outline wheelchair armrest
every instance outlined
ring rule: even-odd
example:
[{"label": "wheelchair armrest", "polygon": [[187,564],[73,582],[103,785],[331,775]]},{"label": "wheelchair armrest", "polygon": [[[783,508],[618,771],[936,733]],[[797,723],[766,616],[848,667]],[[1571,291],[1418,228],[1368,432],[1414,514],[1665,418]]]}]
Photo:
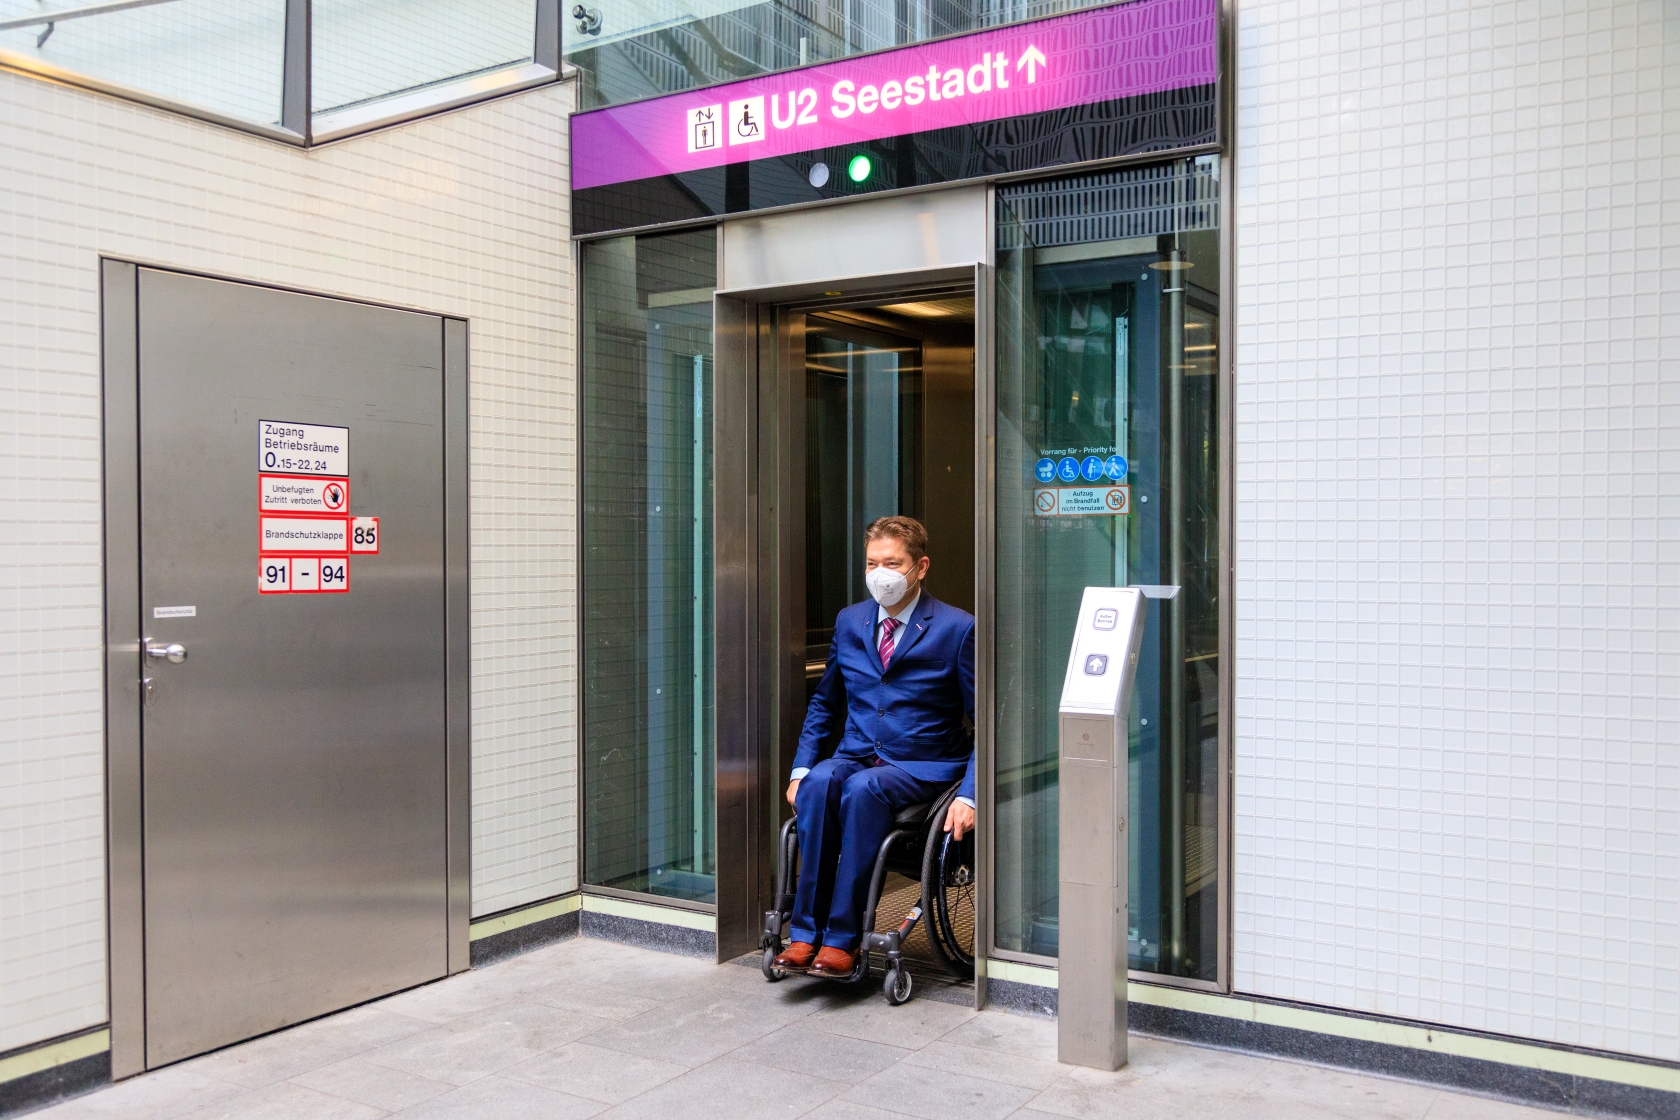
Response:
[{"label": "wheelchair armrest", "polygon": [[934,805],[934,801],[926,801],[907,806],[899,810],[895,815],[893,823],[897,825],[918,825],[927,817],[929,811]]}]

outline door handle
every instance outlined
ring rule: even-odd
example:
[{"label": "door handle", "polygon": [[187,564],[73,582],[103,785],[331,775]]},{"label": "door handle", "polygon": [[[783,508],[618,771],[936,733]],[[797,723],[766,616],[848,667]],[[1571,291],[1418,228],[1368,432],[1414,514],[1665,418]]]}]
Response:
[{"label": "door handle", "polygon": [[172,664],[179,664],[187,660],[188,653],[185,647],[179,643],[172,643],[165,645],[146,645],[147,658],[153,661],[166,660]]}]

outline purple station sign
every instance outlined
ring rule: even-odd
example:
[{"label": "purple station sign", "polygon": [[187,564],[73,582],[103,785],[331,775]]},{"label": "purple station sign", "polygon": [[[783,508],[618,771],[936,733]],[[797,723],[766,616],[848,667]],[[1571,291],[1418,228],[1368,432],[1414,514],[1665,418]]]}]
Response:
[{"label": "purple station sign", "polygon": [[1120,6],[1100,8],[580,114],[572,119],[573,187],[580,189],[952,126],[966,125],[1215,82],[1217,69],[1217,0],[1139,0]]},{"label": "purple station sign", "polygon": [[[1219,0],[1136,0],[573,115],[571,119],[574,229],[587,233],[856,194],[1206,145],[1217,140]],[[843,162],[858,150],[869,151],[882,172],[864,184],[827,176],[818,162]]]}]

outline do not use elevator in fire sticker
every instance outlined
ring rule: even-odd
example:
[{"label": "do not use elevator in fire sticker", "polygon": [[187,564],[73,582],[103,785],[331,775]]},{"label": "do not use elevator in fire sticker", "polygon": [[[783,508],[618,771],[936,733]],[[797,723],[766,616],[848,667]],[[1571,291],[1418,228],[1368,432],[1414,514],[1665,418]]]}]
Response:
[{"label": "do not use elevator in fire sticker", "polygon": [[258,589],[262,595],[346,593],[350,588],[350,554],[373,555],[379,552],[379,517],[352,516],[349,469],[349,428],[287,421],[260,420],[258,435],[258,505],[259,540]]}]

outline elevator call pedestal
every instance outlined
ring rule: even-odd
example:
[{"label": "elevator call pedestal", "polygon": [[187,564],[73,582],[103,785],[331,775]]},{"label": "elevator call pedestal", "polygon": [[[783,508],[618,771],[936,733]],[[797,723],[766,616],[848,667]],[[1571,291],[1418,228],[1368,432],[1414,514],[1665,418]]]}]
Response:
[{"label": "elevator call pedestal", "polygon": [[1127,1063],[1128,870],[1128,775],[1129,711],[1145,618],[1145,591],[1135,588],[1085,588],[1059,708],[1059,819],[1060,915],[1058,1003],[1059,1061],[1111,1071]]}]

